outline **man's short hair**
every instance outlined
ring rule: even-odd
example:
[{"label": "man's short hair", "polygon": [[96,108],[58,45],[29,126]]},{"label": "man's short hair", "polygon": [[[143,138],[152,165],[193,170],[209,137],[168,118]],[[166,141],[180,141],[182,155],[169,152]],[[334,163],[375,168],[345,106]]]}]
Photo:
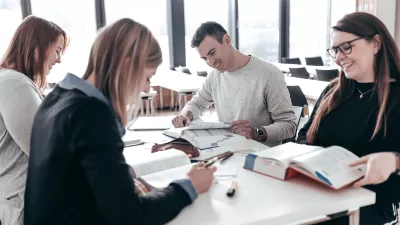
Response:
[{"label": "man's short hair", "polygon": [[191,47],[194,48],[199,46],[206,36],[209,36],[214,38],[220,43],[224,42],[223,41],[223,36],[228,33],[227,32],[219,23],[211,21],[207,21],[209,22],[202,23],[193,36],[192,40],[191,41]]}]

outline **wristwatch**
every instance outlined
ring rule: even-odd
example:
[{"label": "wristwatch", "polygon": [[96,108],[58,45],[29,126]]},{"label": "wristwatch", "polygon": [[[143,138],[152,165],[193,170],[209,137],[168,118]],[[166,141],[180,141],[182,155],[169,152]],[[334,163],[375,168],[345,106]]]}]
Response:
[{"label": "wristwatch", "polygon": [[262,128],[256,128],[256,132],[258,135],[258,141],[260,141],[264,139],[265,138],[264,142],[265,140],[266,142],[267,136],[266,138],[266,134]]},{"label": "wristwatch", "polygon": [[394,153],[396,156],[396,169],[395,174],[400,175],[400,153],[398,152],[394,152]]}]

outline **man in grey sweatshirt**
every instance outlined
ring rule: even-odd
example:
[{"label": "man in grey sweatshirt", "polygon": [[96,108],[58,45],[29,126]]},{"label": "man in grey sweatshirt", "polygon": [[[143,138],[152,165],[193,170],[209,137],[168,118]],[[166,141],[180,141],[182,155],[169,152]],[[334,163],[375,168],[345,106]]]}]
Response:
[{"label": "man in grey sweatshirt", "polygon": [[196,48],[201,58],[206,61],[208,65],[214,68],[205,81],[202,87],[192,99],[185,106],[179,116],[175,117],[172,122],[175,127],[187,126],[190,120],[197,119],[210,105],[215,104],[218,119],[222,122],[231,123],[233,132],[264,143],[269,146],[274,146],[280,144],[282,140],[294,136],[296,129],[296,117],[293,110],[288,90],[281,71],[272,64],[253,55],[249,56],[240,52],[232,46],[231,40],[225,29],[220,24],[213,22],[205,22],[197,29],[193,37],[191,45]]}]

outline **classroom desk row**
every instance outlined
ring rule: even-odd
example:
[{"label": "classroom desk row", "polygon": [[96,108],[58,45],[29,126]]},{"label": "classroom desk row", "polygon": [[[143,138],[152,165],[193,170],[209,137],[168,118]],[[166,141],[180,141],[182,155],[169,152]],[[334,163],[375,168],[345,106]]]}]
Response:
[{"label": "classroom desk row", "polygon": [[[163,95],[162,93],[163,89],[167,89],[171,90],[171,102],[170,107],[173,108],[174,104],[174,92],[178,94],[179,111],[181,110],[187,101],[187,94],[195,94],[202,86],[206,78],[195,75],[190,75],[175,71],[167,70],[162,70],[157,73],[152,79],[152,86],[160,86],[160,92],[159,94],[160,98],[160,107],[163,108]],[[285,80],[288,85],[299,85],[305,95],[307,99],[317,100],[321,93],[330,82],[290,77],[285,75]]]},{"label": "classroom desk row", "polygon": [[[245,224],[257,225],[266,224],[311,224],[322,221],[327,220],[329,215],[345,212],[349,213],[350,225],[359,225],[359,208],[375,203],[375,193],[363,188],[354,188],[350,187],[337,191],[332,190],[316,182],[301,176],[297,176],[286,181],[282,181],[243,169],[244,157],[236,154],[222,165],[237,168],[237,174],[235,179],[240,183],[234,197],[230,198],[226,196],[227,185],[222,183],[214,183],[208,192],[199,195],[197,200],[191,205],[187,207],[173,220],[168,224],[175,225],[193,224],[214,225],[223,225],[230,224],[234,225]],[[147,131],[135,132],[131,131],[127,134],[144,139],[146,144],[127,148],[123,151],[128,165],[139,158],[151,153],[151,143],[159,143],[169,139],[161,134],[161,131]]]}]

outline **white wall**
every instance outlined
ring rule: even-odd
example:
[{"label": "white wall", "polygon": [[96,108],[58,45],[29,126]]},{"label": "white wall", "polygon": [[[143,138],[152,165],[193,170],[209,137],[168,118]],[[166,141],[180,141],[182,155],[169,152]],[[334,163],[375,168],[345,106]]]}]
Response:
[{"label": "white wall", "polygon": [[400,46],[400,1],[397,1],[396,11],[396,15],[395,30],[395,39],[398,45]]},{"label": "white wall", "polygon": [[378,2],[377,0],[377,5],[376,9],[377,17],[382,20],[382,21],[387,27],[390,33],[394,36],[395,34],[396,13],[396,0],[379,0]]}]

